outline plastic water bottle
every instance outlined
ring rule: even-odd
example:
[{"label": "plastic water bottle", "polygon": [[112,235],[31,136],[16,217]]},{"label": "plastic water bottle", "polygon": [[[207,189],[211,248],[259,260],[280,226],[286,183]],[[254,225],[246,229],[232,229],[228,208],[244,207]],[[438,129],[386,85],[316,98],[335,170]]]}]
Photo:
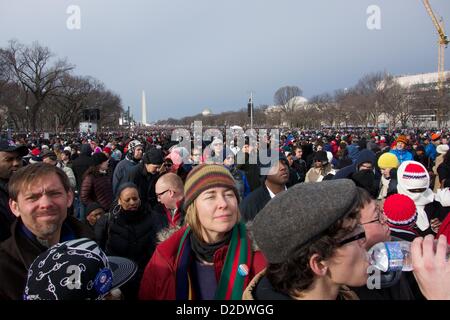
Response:
[{"label": "plastic water bottle", "polygon": [[[405,241],[395,241],[393,242],[382,242],[378,243],[371,248],[368,252],[370,264],[376,268],[383,272],[400,271],[413,271],[411,256],[411,242]],[[447,259],[449,259],[449,251],[447,247]],[[435,241],[436,246],[437,241]]]}]

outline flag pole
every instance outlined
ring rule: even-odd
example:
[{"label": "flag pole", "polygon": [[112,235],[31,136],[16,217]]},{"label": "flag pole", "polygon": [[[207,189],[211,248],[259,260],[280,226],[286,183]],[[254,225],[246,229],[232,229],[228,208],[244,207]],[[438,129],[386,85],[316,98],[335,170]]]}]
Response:
[{"label": "flag pole", "polygon": [[250,110],[251,130],[253,130],[253,95],[251,91],[250,98]]}]

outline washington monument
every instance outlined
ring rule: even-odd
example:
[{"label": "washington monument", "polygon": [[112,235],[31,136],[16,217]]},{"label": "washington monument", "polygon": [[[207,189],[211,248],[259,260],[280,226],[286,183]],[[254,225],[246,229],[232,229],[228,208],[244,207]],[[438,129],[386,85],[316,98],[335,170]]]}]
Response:
[{"label": "washington monument", "polygon": [[142,110],[142,120],[141,122],[143,126],[147,125],[146,107],[146,103],[145,92],[143,89],[142,94],[141,106]]}]

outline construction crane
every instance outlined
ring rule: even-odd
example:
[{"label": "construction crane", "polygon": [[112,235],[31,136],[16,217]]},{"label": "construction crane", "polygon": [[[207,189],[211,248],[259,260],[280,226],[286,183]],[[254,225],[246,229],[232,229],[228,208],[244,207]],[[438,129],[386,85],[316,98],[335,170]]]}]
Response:
[{"label": "construction crane", "polygon": [[422,0],[423,3],[436,28],[439,35],[438,48],[438,88],[442,91],[444,87],[444,80],[445,82],[444,74],[445,68],[444,59],[445,55],[444,50],[447,46],[449,42],[448,37],[444,31],[444,25],[442,19],[438,21],[434,13],[428,0]]}]

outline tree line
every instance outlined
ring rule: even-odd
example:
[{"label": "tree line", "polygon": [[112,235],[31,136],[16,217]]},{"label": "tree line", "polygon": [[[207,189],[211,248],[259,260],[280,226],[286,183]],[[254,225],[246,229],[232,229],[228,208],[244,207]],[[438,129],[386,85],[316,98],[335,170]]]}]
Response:
[{"label": "tree line", "polygon": [[[382,124],[389,129],[410,126],[414,127],[423,126],[430,116],[437,124],[439,128],[445,127],[449,120],[450,89],[450,78],[445,82],[443,91],[439,91],[436,83],[414,85],[407,87],[400,85],[393,76],[385,72],[377,72],[364,75],[353,87],[337,90],[332,93],[325,93],[313,96],[307,103],[300,103],[296,98],[303,95],[302,89],[296,86],[285,86],[280,88],[275,92],[273,101],[276,108],[265,105],[257,106],[254,110],[254,125],[260,127],[281,125],[306,129],[317,129],[325,126],[332,127],[347,127],[352,126],[367,127],[371,126],[378,127]],[[195,120],[202,120],[204,125],[216,126],[229,125],[237,125],[244,126],[249,124],[247,110],[243,108],[237,111],[224,112],[219,114],[206,116],[199,114],[179,119],[169,118],[158,123],[164,125],[188,125]]]},{"label": "tree line", "polygon": [[83,110],[92,109],[99,109],[101,114],[99,126],[104,127],[117,127],[119,118],[123,110],[120,96],[107,89],[102,82],[92,77],[74,74],[75,66],[64,59],[56,57],[48,47],[43,46],[36,42],[28,46],[14,40],[10,40],[6,48],[0,48],[0,126],[2,130],[6,127],[20,131],[41,131],[46,130],[57,131],[78,131],[79,123],[83,120]]}]

